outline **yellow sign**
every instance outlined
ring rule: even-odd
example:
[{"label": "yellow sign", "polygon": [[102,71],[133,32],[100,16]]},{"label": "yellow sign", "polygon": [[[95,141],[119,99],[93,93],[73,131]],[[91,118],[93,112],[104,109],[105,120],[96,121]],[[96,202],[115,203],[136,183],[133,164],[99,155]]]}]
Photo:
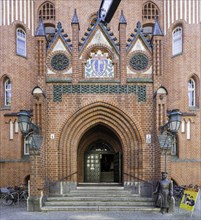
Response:
[{"label": "yellow sign", "polygon": [[183,196],[180,204],[180,208],[182,208],[189,211],[193,211],[195,207],[196,201],[198,197],[199,191],[197,191],[192,189],[188,189],[184,191],[184,195]]}]

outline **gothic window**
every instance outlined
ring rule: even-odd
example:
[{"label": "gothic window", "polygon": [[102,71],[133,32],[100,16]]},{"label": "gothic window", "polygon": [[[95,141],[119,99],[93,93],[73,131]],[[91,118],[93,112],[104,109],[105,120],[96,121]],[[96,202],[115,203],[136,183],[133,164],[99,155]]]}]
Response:
[{"label": "gothic window", "polygon": [[17,50],[17,54],[22,56],[26,56],[26,32],[21,28],[17,28],[16,33],[16,40]]},{"label": "gothic window", "polygon": [[176,55],[181,54],[182,52],[182,27],[177,27],[173,30],[172,37],[172,42],[173,46],[172,51],[173,56]]},{"label": "gothic window", "polygon": [[39,12],[39,17],[42,17],[43,21],[51,20],[55,21],[55,8],[54,4],[53,4],[50,2],[46,2],[40,7]]},{"label": "gothic window", "polygon": [[176,156],[178,156],[178,137],[176,136],[171,137],[173,138],[173,140],[171,150],[171,155]]},{"label": "gothic window", "polygon": [[55,23],[54,25],[55,19],[55,5],[50,2],[45,2],[44,5],[43,3],[39,9],[38,19],[39,18],[41,17],[44,23],[46,36],[48,41],[51,42],[55,34]]},{"label": "gothic window", "polygon": [[88,78],[113,78],[114,76],[114,66],[111,59],[108,57],[108,53],[106,53],[100,50],[97,50],[99,51],[93,53],[91,52],[90,56],[87,61],[85,67],[85,77]]},{"label": "gothic window", "polygon": [[143,7],[142,14],[142,19],[145,20],[152,20],[158,18],[159,18],[159,11],[158,7],[152,2],[150,1],[146,3],[145,3]]},{"label": "gothic window", "polygon": [[194,79],[191,78],[188,82],[188,93],[189,103],[189,107],[194,107],[196,106],[196,102],[195,98],[196,94],[196,87]]},{"label": "gothic window", "polygon": [[9,78],[7,78],[4,83],[4,105],[6,106],[10,106],[11,104],[11,83]]},{"label": "gothic window", "polygon": [[29,139],[26,137],[24,139],[24,155],[29,155],[30,143]]}]

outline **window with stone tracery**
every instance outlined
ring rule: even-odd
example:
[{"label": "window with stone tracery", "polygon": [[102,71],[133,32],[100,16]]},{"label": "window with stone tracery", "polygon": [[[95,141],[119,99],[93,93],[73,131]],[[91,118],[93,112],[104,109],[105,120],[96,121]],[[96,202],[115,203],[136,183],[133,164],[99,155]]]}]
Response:
[{"label": "window with stone tracery", "polygon": [[157,18],[158,20],[159,16],[159,11],[158,7],[152,2],[150,1],[146,3],[145,2],[142,12],[142,19],[145,20],[152,20]]},{"label": "window with stone tracery", "polygon": [[96,52],[91,52],[89,57],[85,65],[85,78],[113,78],[114,76],[114,67],[113,63],[111,59],[108,55],[108,53],[99,50]]},{"label": "window with stone tracery", "polygon": [[50,2],[46,2],[40,6],[39,11],[38,18],[42,18],[42,19],[44,23],[46,37],[48,42],[51,42],[55,34],[55,5]]},{"label": "window with stone tracery", "polygon": [[53,20],[54,22],[55,18],[55,6],[50,2],[46,2],[40,7],[39,12],[39,19],[40,17],[44,20],[43,21],[49,20]]}]

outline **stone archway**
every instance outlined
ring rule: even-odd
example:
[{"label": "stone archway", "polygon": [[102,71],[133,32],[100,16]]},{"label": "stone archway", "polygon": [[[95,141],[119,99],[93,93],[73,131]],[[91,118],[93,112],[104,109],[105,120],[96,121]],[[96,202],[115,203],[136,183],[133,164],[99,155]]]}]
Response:
[{"label": "stone archway", "polygon": [[[90,181],[85,175],[90,171],[87,169],[94,169],[91,173],[96,173],[94,174],[98,177],[93,179],[96,182],[121,182],[121,176],[122,170],[116,172],[117,169],[122,169],[121,159],[120,157],[120,161],[115,160],[117,154],[122,154],[121,142],[115,133],[109,128],[103,124],[98,124],[86,132],[81,139],[79,144],[78,151],[78,158],[77,162],[78,174],[78,182],[93,182],[93,180]],[[92,158],[87,164],[86,156],[90,160],[90,156]],[[108,162],[107,169],[105,166],[107,161]],[[94,160],[93,157],[98,157]],[[90,164],[92,161],[94,164]],[[117,167],[119,162],[119,167]],[[90,168],[88,166],[93,166]]]},{"label": "stone archway", "polygon": [[[78,172],[78,160],[80,160],[79,150],[81,141],[84,136],[90,129],[99,125],[103,125],[111,130],[115,134],[118,139],[121,146],[123,156],[122,163],[122,170],[126,173],[128,173],[139,178],[143,178],[143,156],[142,143],[146,141],[142,140],[144,136],[141,130],[139,124],[137,127],[131,118],[118,108],[110,104],[102,102],[98,102],[87,105],[76,112],[68,119],[63,128],[60,139],[58,155],[59,165],[58,169],[59,173],[59,179],[65,178],[69,181],[77,182],[83,180],[83,175]],[[131,177],[122,175],[123,181],[129,181]]]}]

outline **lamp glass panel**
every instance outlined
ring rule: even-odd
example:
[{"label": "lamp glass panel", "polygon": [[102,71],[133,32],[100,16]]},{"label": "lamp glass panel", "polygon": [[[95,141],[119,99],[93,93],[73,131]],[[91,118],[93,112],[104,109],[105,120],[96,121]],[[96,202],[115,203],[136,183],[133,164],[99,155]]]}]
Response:
[{"label": "lamp glass panel", "polygon": [[27,133],[29,131],[30,121],[29,116],[27,115],[20,115],[19,118],[18,122],[19,124],[20,129],[22,133]]},{"label": "lamp glass panel", "polygon": [[173,132],[177,132],[179,129],[181,122],[181,114],[180,112],[176,112],[172,114],[169,116],[169,130]]}]

